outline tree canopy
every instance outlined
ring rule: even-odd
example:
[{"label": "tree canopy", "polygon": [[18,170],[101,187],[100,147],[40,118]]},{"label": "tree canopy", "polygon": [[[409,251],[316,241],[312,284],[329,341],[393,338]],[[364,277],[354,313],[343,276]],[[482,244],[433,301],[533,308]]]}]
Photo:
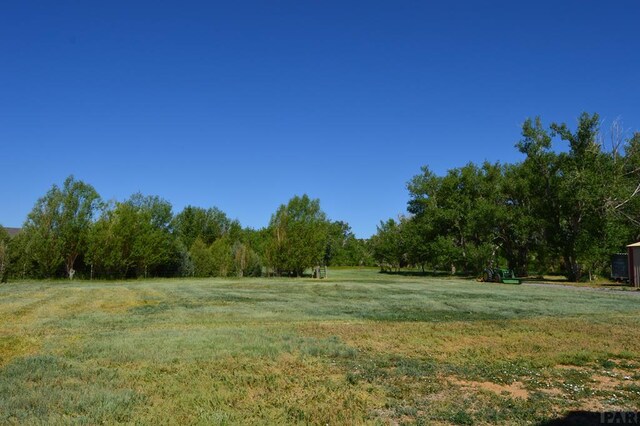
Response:
[{"label": "tree canopy", "polygon": [[309,198],[306,194],[302,196],[295,196],[285,205],[281,205],[271,219],[269,224],[270,236],[270,242],[268,248],[270,264],[278,274],[286,274],[301,276],[305,269],[320,264],[324,256],[328,239],[328,231],[329,223],[325,213],[321,210],[319,200]]},{"label": "tree canopy", "polygon": [[[443,176],[437,176],[426,166],[407,185],[410,197],[408,204],[409,217],[397,223],[390,221],[382,223],[373,239],[377,261],[382,265],[389,264],[392,257],[396,266],[403,261],[418,265],[477,273],[489,266],[505,263],[519,274],[525,275],[533,269],[538,272],[554,271],[564,273],[571,282],[582,279],[587,275],[606,273],[611,254],[622,251],[625,245],[638,238],[640,209],[638,193],[640,189],[639,133],[625,139],[613,126],[611,147],[605,145],[598,114],[582,113],[574,131],[566,123],[553,123],[546,129],[539,118],[525,120],[522,129],[522,138],[515,146],[525,157],[522,162],[512,164],[484,163],[480,166],[470,163],[463,167],[450,170]],[[551,148],[554,139],[566,144],[566,151],[557,152]]]},{"label": "tree canopy", "polygon": [[274,212],[267,227],[260,229],[245,228],[217,207],[187,206],[174,216],[172,205],[161,197],[138,193],[125,200],[104,202],[93,186],[69,176],[60,187],[54,184],[35,204],[24,224],[22,232],[11,238],[0,226],[0,279],[32,277],[132,278],[154,276],[259,276],[265,274],[300,276],[317,265],[377,265],[385,271],[408,267],[479,275],[486,267],[507,266],[520,274],[562,273],[572,282],[607,273],[611,254],[623,251],[627,243],[640,240],[640,133],[626,134],[620,122],[613,122],[610,131],[603,131],[598,114],[582,113],[574,126],[554,122],[545,127],[540,117],[525,119],[516,147],[523,160],[512,163],[470,162],[438,176],[427,164],[407,183],[408,199],[406,214],[380,221],[376,234],[369,239],[357,239],[346,221],[330,220],[320,207],[320,200],[305,195],[292,197]]}]

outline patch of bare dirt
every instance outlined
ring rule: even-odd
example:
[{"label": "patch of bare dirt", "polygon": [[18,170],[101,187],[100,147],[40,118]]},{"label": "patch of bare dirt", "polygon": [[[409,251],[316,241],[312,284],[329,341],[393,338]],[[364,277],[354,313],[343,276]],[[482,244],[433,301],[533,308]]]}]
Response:
[{"label": "patch of bare dirt", "polygon": [[512,384],[508,385],[497,384],[492,382],[482,382],[463,380],[455,378],[449,378],[449,381],[453,384],[465,388],[477,390],[485,390],[490,391],[499,395],[503,395],[508,394],[511,398],[529,399],[529,391],[526,390],[521,382],[513,382]]},{"label": "patch of bare dirt", "polygon": [[591,380],[589,387],[598,391],[613,391],[618,390],[626,385],[633,384],[638,384],[638,380],[633,380],[631,372],[618,368],[614,368],[597,372],[590,368],[565,365],[559,365],[554,368],[562,370],[574,370],[589,373]]},{"label": "patch of bare dirt", "polygon": [[563,395],[563,391],[557,388],[546,388],[544,389],[539,389],[540,392],[549,396],[559,397]]},{"label": "patch of bare dirt", "polygon": [[591,377],[594,382],[591,387],[597,390],[612,391],[619,387],[621,383],[619,379],[609,376],[596,374]]}]

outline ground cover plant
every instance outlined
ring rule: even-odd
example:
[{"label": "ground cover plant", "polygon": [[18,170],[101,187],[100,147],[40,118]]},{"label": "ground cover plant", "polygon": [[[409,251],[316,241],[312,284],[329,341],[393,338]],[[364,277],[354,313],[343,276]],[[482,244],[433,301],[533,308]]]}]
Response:
[{"label": "ground cover plant", "polygon": [[380,274],[371,269],[333,270],[325,280],[270,278],[216,279],[165,279],[130,281],[23,281],[0,285],[0,424],[70,424],[125,423],[234,424],[297,423],[324,424],[539,424],[574,410],[635,410],[640,404],[640,294],[634,293],[537,286],[514,286],[448,278]]}]

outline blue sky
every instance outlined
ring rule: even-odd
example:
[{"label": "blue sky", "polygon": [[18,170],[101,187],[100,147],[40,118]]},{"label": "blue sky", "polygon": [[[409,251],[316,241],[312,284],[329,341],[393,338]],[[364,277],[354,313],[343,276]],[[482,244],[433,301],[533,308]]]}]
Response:
[{"label": "blue sky", "polygon": [[186,205],[217,206],[246,226],[264,227],[279,204],[302,192],[319,199],[330,218],[349,222],[359,238],[373,234],[379,221],[404,212],[408,198],[405,183],[426,164],[439,174],[472,161],[519,161],[514,145],[520,137],[520,126],[527,117],[540,115],[547,124],[555,120],[573,125],[581,111],[599,112],[606,127],[619,116],[629,131],[640,130],[640,4],[636,1],[472,2],[378,1],[102,2],[1,2],[0,8],[0,224],[20,227],[38,197],[70,174],[93,185],[104,198],[121,200],[138,191],[168,199],[177,213]]}]

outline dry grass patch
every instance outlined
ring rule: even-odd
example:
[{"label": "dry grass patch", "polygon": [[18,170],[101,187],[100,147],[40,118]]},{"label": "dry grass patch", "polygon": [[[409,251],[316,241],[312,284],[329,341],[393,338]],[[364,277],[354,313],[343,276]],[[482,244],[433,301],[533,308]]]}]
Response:
[{"label": "dry grass patch", "polygon": [[[552,317],[507,320],[459,321],[434,323],[396,322],[312,323],[299,326],[301,333],[319,338],[336,337],[358,350],[362,358],[369,358],[371,364],[390,359],[393,366],[378,374],[388,376],[372,382],[392,384],[392,393],[400,401],[413,401],[408,405],[424,408],[413,411],[414,419],[423,415],[434,421],[445,415],[429,415],[430,410],[463,413],[460,418],[454,416],[453,423],[464,423],[473,418],[487,418],[487,407],[504,404],[511,416],[523,410],[525,417],[563,412],[570,409],[609,410],[631,410],[640,403],[640,384],[635,362],[640,354],[640,329],[636,315],[608,315],[595,320],[587,317],[556,318]],[[427,368],[413,375],[401,367],[410,363],[433,366],[431,371]],[[439,384],[431,387],[427,397],[418,384],[431,381]],[[401,418],[404,409],[400,405],[395,412]],[[464,407],[459,404],[460,397],[468,402]],[[520,405],[513,405],[513,400],[518,400]]]},{"label": "dry grass patch", "polygon": [[323,322],[307,324],[300,327],[301,333],[322,338],[337,336],[347,344],[364,351],[401,355],[411,357],[430,357],[440,361],[463,361],[473,358],[492,360],[500,359],[504,360],[528,358],[543,366],[552,366],[571,361],[580,362],[580,354],[592,358],[614,354],[640,354],[640,318],[635,315],[608,316],[607,321],[595,322],[589,318],[539,318],[515,320],[459,321],[436,323],[402,322],[374,322],[339,323]]},{"label": "dry grass patch", "polygon": [[346,381],[344,373],[337,367],[328,366],[318,360],[293,354],[284,354],[273,360],[250,358],[227,358],[187,365],[181,364],[157,366],[149,365],[137,365],[135,369],[128,371],[129,379],[135,383],[136,390],[147,397],[147,404],[139,408],[135,415],[138,419],[151,421],[170,413],[173,420],[182,424],[224,422],[249,424],[262,423],[359,424],[372,422],[372,412],[375,407],[384,407],[384,393],[376,386],[353,386]]},{"label": "dry grass patch", "polygon": [[40,346],[37,340],[32,338],[17,336],[0,331],[0,368],[11,362],[14,358],[26,356],[36,353]]},{"label": "dry grass patch", "polygon": [[529,391],[525,389],[523,384],[520,382],[514,382],[508,385],[503,385],[485,381],[483,382],[465,380],[453,377],[448,377],[447,379],[449,383],[461,387],[466,390],[478,391],[479,390],[492,392],[498,395],[502,395],[514,398],[527,399],[529,398]]}]

